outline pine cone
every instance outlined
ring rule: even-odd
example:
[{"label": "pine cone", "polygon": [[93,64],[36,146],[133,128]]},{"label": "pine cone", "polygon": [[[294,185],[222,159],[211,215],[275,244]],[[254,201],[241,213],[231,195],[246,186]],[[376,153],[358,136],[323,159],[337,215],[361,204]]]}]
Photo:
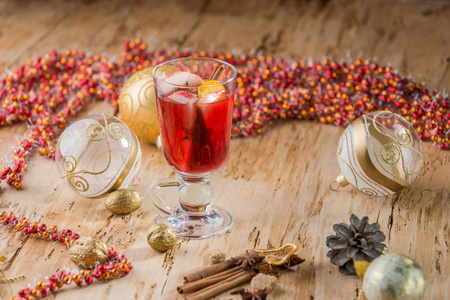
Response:
[{"label": "pine cone", "polygon": [[386,246],[386,245],[382,243],[386,238],[384,234],[377,223],[369,224],[367,215],[360,220],[358,217],[352,214],[350,218],[350,225],[344,224],[342,223],[333,225],[333,229],[336,233],[336,235],[328,236],[325,244],[332,249],[326,255],[331,259],[331,263],[338,266],[341,273],[354,275],[356,274],[353,260],[359,261],[361,260],[370,262],[380,255]]}]

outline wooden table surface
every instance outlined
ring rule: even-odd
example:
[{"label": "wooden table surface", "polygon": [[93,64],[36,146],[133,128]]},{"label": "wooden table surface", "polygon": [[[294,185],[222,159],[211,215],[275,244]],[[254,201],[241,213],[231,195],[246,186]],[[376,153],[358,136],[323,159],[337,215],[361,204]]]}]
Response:
[{"label": "wooden table surface", "polygon": [[[175,287],[182,282],[183,275],[202,265],[202,255],[210,249],[221,248],[230,256],[249,248],[277,247],[290,240],[299,244],[298,254],[307,261],[297,270],[283,274],[279,279],[280,287],[269,299],[354,299],[361,284],[356,277],[341,275],[336,266],[331,265],[327,257],[326,236],[333,234],[332,224],[347,221],[351,213],[378,222],[386,235],[391,251],[413,257],[422,267],[428,280],[428,299],[448,299],[450,292],[450,233],[449,217],[450,151],[444,151],[429,143],[425,143],[425,164],[414,186],[390,197],[369,197],[349,187],[336,192],[330,191],[329,186],[339,172],[335,151],[338,140],[344,129],[333,126],[301,121],[291,121],[271,125],[262,135],[232,140],[230,154],[226,163],[212,178],[217,204],[228,209],[235,216],[235,224],[226,234],[203,240],[180,240],[173,250],[163,254],[153,251],[146,243],[146,232],[156,219],[158,212],[147,196],[140,210],[124,217],[113,215],[105,209],[102,200],[85,199],[70,190],[58,177],[54,161],[35,155],[31,158],[23,189],[17,191],[5,186],[0,194],[0,208],[46,223],[72,228],[82,235],[96,235],[132,259],[135,269],[125,278],[91,286],[82,289],[71,287],[57,294],[56,299],[175,299],[177,295]],[[113,56],[119,55],[125,39],[143,38],[150,48],[166,47],[229,51],[236,53],[260,53],[304,59],[321,59],[325,57],[340,60],[375,58],[380,64],[387,64],[431,88],[450,90],[450,4],[441,3],[358,1],[157,1],[54,1],[0,1],[0,66],[2,70],[15,68],[29,59],[54,49],[63,50],[68,48]],[[63,246],[41,241],[0,227],[0,252],[10,259],[2,266],[8,276],[23,273],[27,278],[11,285],[15,292],[65,268],[74,269]],[[156,146],[141,143],[143,154],[138,190],[145,195],[148,186],[153,180],[174,175]],[[22,124],[0,129],[0,152],[2,159],[12,157],[12,149],[19,137],[28,131]],[[99,111],[112,112],[112,108],[105,104],[89,106],[81,115]],[[227,292],[216,299],[237,299]],[[5,286],[1,297],[9,297],[9,291]]]}]

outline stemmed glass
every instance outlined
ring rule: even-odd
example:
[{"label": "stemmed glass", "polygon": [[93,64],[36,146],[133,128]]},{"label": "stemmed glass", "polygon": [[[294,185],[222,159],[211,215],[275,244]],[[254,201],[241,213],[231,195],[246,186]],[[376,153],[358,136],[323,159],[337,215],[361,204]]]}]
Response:
[{"label": "stemmed glass", "polygon": [[[177,174],[177,178],[156,179],[149,188],[149,194],[157,208],[164,212],[158,217],[158,222],[167,224],[174,228],[180,237],[197,238],[204,238],[220,234],[230,228],[233,222],[232,214],[223,209],[213,205],[213,190],[208,178],[223,165],[228,155],[230,142],[233,107],[234,103],[236,82],[236,68],[230,64],[216,59],[196,57],[198,58],[183,58],[165,62],[155,67],[153,71],[162,149],[165,159]],[[167,187],[178,187],[178,206],[172,206],[166,203],[161,197],[160,190]],[[221,75],[219,81],[210,81],[211,74],[221,69]]]}]

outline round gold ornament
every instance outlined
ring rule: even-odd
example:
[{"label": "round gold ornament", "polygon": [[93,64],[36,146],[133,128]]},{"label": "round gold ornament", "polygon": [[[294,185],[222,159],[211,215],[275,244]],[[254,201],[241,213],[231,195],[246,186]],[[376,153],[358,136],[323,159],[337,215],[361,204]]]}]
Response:
[{"label": "round gold ornament", "polygon": [[136,191],[131,189],[122,189],[113,192],[109,194],[106,198],[104,203],[106,208],[111,212],[117,214],[127,214],[132,212],[136,210],[141,206],[143,201],[143,197]]},{"label": "round gold ornament", "polygon": [[337,151],[338,162],[342,173],[335,179],[340,186],[352,185],[357,189],[368,195],[381,196],[391,195],[411,184],[417,176],[423,165],[423,153],[422,144],[417,132],[408,121],[396,114],[388,111],[379,111],[363,115],[354,121],[346,128],[339,141]]},{"label": "round gold ornament", "polygon": [[423,270],[420,267],[414,260],[406,256],[391,253],[377,258],[370,263],[364,275],[363,284],[364,294],[368,300],[418,300],[425,299],[426,286],[426,282]]},{"label": "round gold ornament", "polygon": [[[155,92],[152,72],[154,68],[148,68],[137,72],[130,77],[125,83],[121,91],[119,99],[119,111],[121,118],[134,132],[142,140],[149,143],[155,143],[159,132]],[[166,76],[167,75],[179,70],[173,67],[176,70],[164,70]]]},{"label": "round gold ornament", "polygon": [[93,198],[103,198],[115,190],[127,188],[136,176],[141,164],[141,151],[138,139],[125,123],[116,117],[99,114],[93,114],[80,119],[69,126],[61,135],[57,143],[55,159],[60,176],[72,189],[84,197]]},{"label": "round gold ornament", "polygon": [[171,227],[165,224],[159,224],[159,223],[151,226],[148,233],[147,240],[148,244],[156,251],[164,252],[171,249],[176,244],[177,240],[177,235],[175,230]]},{"label": "round gold ornament", "polygon": [[96,263],[103,264],[107,262],[108,247],[104,242],[96,237],[81,237],[73,243],[69,250],[69,256],[72,261],[77,265],[82,268],[86,268],[91,269],[95,267]]}]

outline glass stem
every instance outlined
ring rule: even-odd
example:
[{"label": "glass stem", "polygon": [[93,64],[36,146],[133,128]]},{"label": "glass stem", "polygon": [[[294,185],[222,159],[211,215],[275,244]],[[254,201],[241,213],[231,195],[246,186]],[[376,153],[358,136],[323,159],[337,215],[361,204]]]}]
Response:
[{"label": "glass stem", "polygon": [[200,178],[182,176],[178,175],[182,185],[179,186],[178,198],[179,204],[181,209],[187,213],[192,213],[207,214],[210,212],[214,197],[212,187],[209,181],[209,176]]}]

